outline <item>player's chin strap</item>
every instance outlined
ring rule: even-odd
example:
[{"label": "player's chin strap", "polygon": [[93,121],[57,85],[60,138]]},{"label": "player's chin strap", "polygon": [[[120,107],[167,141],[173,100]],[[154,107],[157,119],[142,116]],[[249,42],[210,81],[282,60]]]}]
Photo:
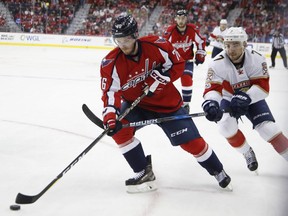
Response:
[{"label": "player's chin strap", "polygon": [[[204,112],[199,112],[201,113],[186,114],[182,115],[170,116],[159,118],[157,118],[145,120],[134,122],[132,122],[125,124],[122,125],[122,128],[133,127],[140,127],[149,125],[153,124],[157,124],[165,122],[179,120],[186,119],[190,118],[197,117],[205,116],[207,114]],[[82,109],[86,116],[95,124],[99,127],[103,129],[104,129],[103,122],[103,121],[96,116],[88,107],[86,104],[82,104]],[[228,112],[229,111],[223,110],[224,113]]]}]

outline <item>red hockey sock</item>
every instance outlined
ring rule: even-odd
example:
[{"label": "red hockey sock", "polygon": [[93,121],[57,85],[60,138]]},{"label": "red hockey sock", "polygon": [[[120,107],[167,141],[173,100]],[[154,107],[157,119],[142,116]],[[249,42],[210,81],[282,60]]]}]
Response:
[{"label": "red hockey sock", "polygon": [[189,143],[181,144],[180,146],[181,148],[190,153],[196,157],[199,157],[203,155],[207,151],[208,147],[208,146],[204,140],[203,138],[199,138],[194,140],[187,142]]},{"label": "red hockey sock", "polygon": [[271,143],[274,148],[279,154],[283,153],[288,150],[288,141],[287,137],[284,136],[283,133],[281,133],[279,134],[271,140],[268,142]]},{"label": "red hockey sock", "polygon": [[245,142],[246,139],[242,132],[239,129],[236,134],[233,136],[229,138],[227,138],[227,140],[232,147],[234,147],[238,148],[242,146]]},{"label": "red hockey sock", "polygon": [[189,87],[193,85],[193,79],[190,74],[183,74],[181,77],[181,82],[182,86],[187,87]]}]

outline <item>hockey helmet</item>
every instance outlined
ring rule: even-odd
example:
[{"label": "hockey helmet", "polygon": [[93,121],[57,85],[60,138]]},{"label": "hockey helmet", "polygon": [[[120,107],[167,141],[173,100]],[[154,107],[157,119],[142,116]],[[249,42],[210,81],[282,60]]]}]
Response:
[{"label": "hockey helmet", "polygon": [[245,31],[242,27],[230,27],[227,31],[227,32],[224,36],[224,42],[235,41],[243,42],[247,42],[248,37]]},{"label": "hockey helmet", "polygon": [[187,11],[184,9],[180,9],[182,10],[178,10],[176,13],[176,16],[183,16],[181,15],[187,16]]},{"label": "hockey helmet", "polygon": [[225,19],[221,19],[220,22],[220,24],[227,25],[227,20]]},{"label": "hockey helmet", "polygon": [[112,28],[112,32],[113,38],[117,38],[124,37],[131,35],[135,38],[137,38],[138,34],[138,32],[137,21],[130,15],[121,15],[117,17],[113,24]]}]

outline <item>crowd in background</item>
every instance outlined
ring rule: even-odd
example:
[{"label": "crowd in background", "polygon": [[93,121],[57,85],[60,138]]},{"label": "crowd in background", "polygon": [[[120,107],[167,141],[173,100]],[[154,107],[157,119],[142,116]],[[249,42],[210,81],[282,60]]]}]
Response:
[{"label": "crowd in background", "polygon": [[80,0],[52,0],[48,1],[34,0],[3,0],[5,4],[8,8],[12,15],[16,24],[20,27],[23,32],[37,33],[58,34],[63,34],[73,19],[76,11],[77,11],[80,5]]},{"label": "crowd in background", "polygon": [[107,0],[106,1],[100,0],[91,1],[91,4],[88,15],[82,23],[84,25],[74,34],[81,35],[90,35],[107,36],[111,36],[111,30],[113,18],[123,13],[128,13],[133,15],[137,21],[139,28],[143,27],[144,23],[151,14],[157,3],[157,0],[149,0],[151,1],[143,0],[134,1],[116,0],[111,1]]},{"label": "crowd in background", "polygon": [[242,1],[240,7],[244,8],[243,9],[241,14],[236,21],[234,25],[239,26],[243,26],[249,36],[249,40],[255,42],[270,42],[272,35],[275,30],[280,30],[284,37],[288,38],[288,2],[284,0],[270,0],[262,1],[258,0],[250,1],[246,0]]},{"label": "crowd in background", "polygon": [[[164,0],[160,1],[152,0],[70,0],[4,0],[2,1],[11,13],[16,24],[20,27],[22,32],[38,33],[65,34],[67,29],[75,17],[75,14],[84,3],[89,3],[90,7],[87,17],[82,20],[82,26],[73,33],[77,35],[84,35],[111,36],[111,26],[114,17],[124,13],[130,13],[135,17],[140,30],[146,22],[152,22],[154,28],[145,34],[156,34],[161,35],[170,24],[174,22],[174,14],[176,10],[185,8],[189,13],[188,17],[189,22],[193,23],[199,27],[201,34],[207,37],[219,23],[220,19],[226,19],[230,11],[236,8],[241,8],[242,12],[233,25],[244,27],[249,37],[249,41],[258,42],[270,42],[274,30],[278,29],[288,39],[288,3],[284,0],[228,0],[224,1],[198,0]],[[164,10],[157,20],[151,20],[150,15],[157,5],[164,6]],[[6,25],[5,15],[0,14],[0,27]]]},{"label": "crowd in background", "polygon": [[225,18],[228,16],[229,10],[233,9],[237,4],[232,0],[225,1],[225,2],[205,0],[199,1],[185,1],[175,0],[173,1],[168,1],[167,5],[166,5],[164,10],[155,24],[153,28],[152,34],[162,35],[166,28],[174,22],[175,14],[177,10],[185,8],[189,12],[188,17],[188,22],[192,23],[199,27],[200,33],[208,38],[210,34],[217,25],[219,25],[219,21],[223,18]]}]

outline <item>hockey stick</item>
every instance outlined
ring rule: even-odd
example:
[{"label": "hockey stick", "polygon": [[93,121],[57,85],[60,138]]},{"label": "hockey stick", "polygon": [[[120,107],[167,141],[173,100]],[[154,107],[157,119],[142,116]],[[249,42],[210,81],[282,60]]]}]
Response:
[{"label": "hockey stick", "polygon": [[[63,170],[58,176],[54,179],[39,193],[35,195],[25,195],[21,193],[18,193],[15,202],[18,204],[30,204],[35,202],[49,189],[65,174],[83,157],[107,134],[109,130],[110,129],[105,129],[90,145]],[[149,92],[144,89],[144,93],[140,96],[132,103],[130,107],[125,110],[119,117],[118,120],[120,120],[124,118],[147,94]]]},{"label": "hockey stick", "polygon": [[[144,120],[136,122],[133,122],[122,125],[122,128],[133,127],[144,126],[154,124],[162,123],[164,122],[178,120],[190,118],[197,117],[205,116],[206,114],[205,112],[201,112],[199,113],[187,114],[183,115],[171,116],[159,118]],[[82,109],[86,116],[95,124],[99,127],[103,129],[104,129],[103,123],[101,119],[100,119],[90,110],[86,104],[82,104]]]}]

